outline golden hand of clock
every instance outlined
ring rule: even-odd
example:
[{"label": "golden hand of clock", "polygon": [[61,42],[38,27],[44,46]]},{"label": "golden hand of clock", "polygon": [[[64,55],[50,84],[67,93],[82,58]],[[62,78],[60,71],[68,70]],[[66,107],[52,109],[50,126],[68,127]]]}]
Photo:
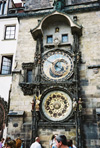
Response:
[{"label": "golden hand of clock", "polygon": [[47,61],[53,65],[55,65],[55,67],[57,67],[61,70],[64,68],[59,66],[59,64],[58,66],[56,61],[56,64],[54,60],[54,62],[52,62],[47,59]]},{"label": "golden hand of clock", "polygon": [[47,61],[52,64],[61,69],[63,69],[57,65],[57,62],[55,65],[55,62],[52,62],[48,60]]}]

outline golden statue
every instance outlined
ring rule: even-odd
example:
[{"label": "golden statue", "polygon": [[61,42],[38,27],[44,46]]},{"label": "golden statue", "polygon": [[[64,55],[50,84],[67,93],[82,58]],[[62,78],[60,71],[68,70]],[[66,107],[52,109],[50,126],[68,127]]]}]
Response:
[{"label": "golden statue", "polygon": [[39,111],[39,107],[41,95],[37,96],[39,97],[36,96],[36,100],[35,109],[37,111]]},{"label": "golden statue", "polygon": [[73,100],[73,110],[76,111],[77,109],[77,103],[74,97]]}]

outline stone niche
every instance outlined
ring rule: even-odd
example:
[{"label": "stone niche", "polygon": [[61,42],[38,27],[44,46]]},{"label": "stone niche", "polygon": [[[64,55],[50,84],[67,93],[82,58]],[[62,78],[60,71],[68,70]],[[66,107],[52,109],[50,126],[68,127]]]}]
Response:
[{"label": "stone niche", "polygon": [[[19,137],[23,138],[22,137],[21,133],[22,134],[20,131],[22,131],[24,119],[24,111],[11,111],[8,113],[9,119],[8,130],[9,128],[8,134],[11,138],[15,138]],[[11,127],[13,128],[10,128]]]}]

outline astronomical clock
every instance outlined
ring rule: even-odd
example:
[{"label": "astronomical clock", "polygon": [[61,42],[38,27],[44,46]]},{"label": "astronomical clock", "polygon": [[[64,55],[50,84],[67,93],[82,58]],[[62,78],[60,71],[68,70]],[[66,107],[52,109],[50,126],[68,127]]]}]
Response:
[{"label": "astronomical clock", "polygon": [[50,81],[64,81],[69,78],[70,78],[73,73],[73,60],[69,54],[65,52],[58,50],[57,51],[49,52],[43,56],[41,70],[44,77],[45,78]]},{"label": "astronomical clock", "polygon": [[[24,92],[25,88],[30,91],[25,91],[25,92],[29,92],[29,95],[34,95],[34,102],[32,108],[32,125],[33,123],[32,130],[32,134],[34,139],[38,130],[38,127],[43,128],[47,127],[48,128],[52,127],[56,129],[62,127],[66,129],[69,125],[73,127],[73,125],[77,127],[81,125],[75,125],[79,123],[79,121],[77,112],[78,108],[79,88],[78,79],[78,75],[79,73],[78,68],[80,56],[78,39],[81,34],[81,27],[72,21],[72,19],[67,15],[57,11],[53,11],[55,12],[50,13],[39,22],[38,26],[33,29],[31,29],[31,33],[33,38],[36,42],[36,50],[34,58],[34,63],[35,64],[29,63],[29,65],[23,65],[26,71],[27,75],[28,75],[27,71],[28,72],[27,68],[32,69],[33,78],[34,78],[30,85],[28,82],[23,89]],[[78,133],[78,127],[76,133]]]},{"label": "astronomical clock", "polygon": [[[50,51],[45,54],[42,56],[41,69],[41,73],[42,77],[45,81],[50,82],[47,93],[46,92],[44,96],[43,94],[43,99],[41,103],[41,109],[42,113],[46,120],[54,122],[60,122],[65,120],[68,119],[69,115],[71,115],[73,106],[72,99],[71,95],[67,93],[69,92],[67,90],[66,92],[63,86],[63,89],[60,89],[61,83],[66,82],[73,74],[74,64],[73,59],[69,53],[62,50],[56,49],[57,50]],[[53,87],[53,89],[49,89],[49,87]],[[59,85],[56,85],[56,83],[59,83]]]},{"label": "astronomical clock", "polygon": [[52,91],[48,93],[45,95],[41,105],[42,105],[42,111],[44,115],[48,120],[53,121],[61,121],[66,119],[70,114],[72,110],[72,102],[71,98],[68,94],[63,91],[57,90],[53,90],[55,91]]},{"label": "astronomical clock", "polygon": [[[35,88],[36,92],[38,89],[38,96],[41,95],[40,104],[39,103],[40,111],[39,122],[44,122],[46,121],[48,127],[50,123],[50,122],[54,124],[58,122],[59,124],[62,122],[67,122],[72,121],[73,111],[74,113],[75,109],[73,104],[74,104],[78,102],[78,85],[77,81],[78,73],[79,53],[79,46],[77,41],[81,33],[81,28],[80,26],[75,24],[70,17],[65,14],[56,11],[52,13],[43,18],[39,24],[36,28],[31,30],[31,33],[33,37],[36,41],[37,43],[36,47],[35,60],[36,69],[34,73],[36,72],[36,78],[38,83],[35,83]],[[74,107],[74,111],[73,110]]]}]

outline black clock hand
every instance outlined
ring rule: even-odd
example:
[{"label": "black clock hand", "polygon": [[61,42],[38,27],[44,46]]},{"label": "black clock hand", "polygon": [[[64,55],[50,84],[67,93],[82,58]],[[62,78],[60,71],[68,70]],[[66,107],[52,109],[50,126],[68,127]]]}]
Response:
[{"label": "black clock hand", "polygon": [[61,71],[62,69],[62,67],[58,66],[56,62],[56,64],[53,62],[52,62],[47,59],[48,62],[53,64],[54,65],[55,64],[55,66],[59,68]]},{"label": "black clock hand", "polygon": [[56,64],[55,63],[50,61],[48,60],[47,59],[48,62],[53,64],[54,66],[54,63],[56,67],[60,68],[61,69],[57,64],[56,66],[57,62]]},{"label": "black clock hand", "polygon": [[61,71],[63,68],[58,65],[56,64],[58,63],[55,64],[54,62],[52,63],[54,66],[54,63],[56,68],[57,66]]},{"label": "black clock hand", "polygon": [[57,62],[55,65],[57,67],[61,70],[63,68],[61,67],[58,65],[57,66]]},{"label": "black clock hand", "polygon": [[46,60],[50,63],[54,63],[52,62],[48,60]]}]

